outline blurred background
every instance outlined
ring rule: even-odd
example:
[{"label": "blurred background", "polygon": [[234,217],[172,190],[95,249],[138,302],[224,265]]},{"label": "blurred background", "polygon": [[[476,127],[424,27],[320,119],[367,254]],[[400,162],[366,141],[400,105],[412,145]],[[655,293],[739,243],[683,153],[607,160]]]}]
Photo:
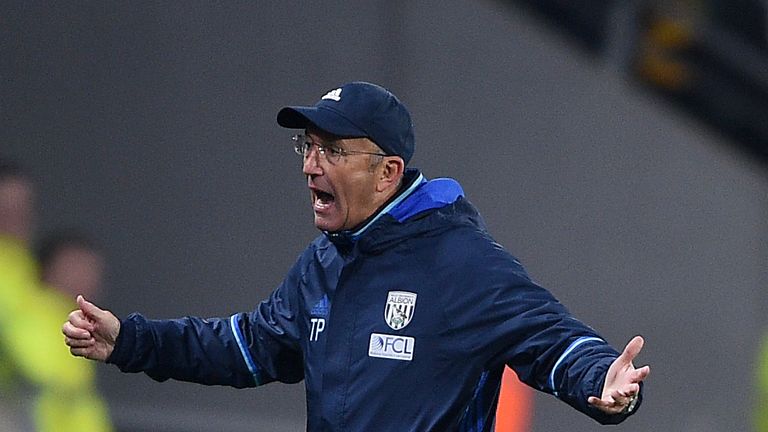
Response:
[{"label": "blurred background", "polygon": [[[418,147],[412,164],[430,177],[456,177],[485,218],[494,237],[524,263],[532,277],[549,289],[576,314],[619,348],[637,333],[648,341],[638,361],[652,365],[643,409],[620,427],[622,431],[750,431],[756,409],[758,349],[768,326],[768,217],[768,73],[767,5],[763,0],[656,1],[578,0],[379,1],[355,2],[1,2],[0,11],[0,155],[22,163],[36,180],[40,231],[63,225],[84,226],[102,247],[106,283],[98,303],[121,316],[137,310],[150,317],[223,316],[255,307],[276,285],[304,247],[315,236],[305,183],[289,142],[290,131],[278,127],[274,116],[284,104],[312,104],[328,90],[350,80],[368,80],[388,87],[411,109]],[[305,411],[303,386],[275,384],[246,391],[173,382],[159,384],[142,375],[126,375],[100,364],[97,379],[118,431],[303,431]],[[535,395],[531,431],[595,431],[603,428],[550,396]]]}]

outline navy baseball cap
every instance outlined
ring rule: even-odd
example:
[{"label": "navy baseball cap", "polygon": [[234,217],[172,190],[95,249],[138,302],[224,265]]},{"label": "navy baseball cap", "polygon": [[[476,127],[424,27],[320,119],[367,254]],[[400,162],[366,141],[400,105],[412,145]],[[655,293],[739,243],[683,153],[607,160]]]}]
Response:
[{"label": "navy baseball cap", "polygon": [[277,115],[277,123],[286,128],[305,129],[309,123],[324,131],[342,137],[366,137],[376,143],[387,155],[400,156],[407,165],[413,154],[415,142],[411,118],[407,109],[395,95],[379,85],[359,81],[348,83],[329,91],[313,106],[290,106],[282,108]]}]

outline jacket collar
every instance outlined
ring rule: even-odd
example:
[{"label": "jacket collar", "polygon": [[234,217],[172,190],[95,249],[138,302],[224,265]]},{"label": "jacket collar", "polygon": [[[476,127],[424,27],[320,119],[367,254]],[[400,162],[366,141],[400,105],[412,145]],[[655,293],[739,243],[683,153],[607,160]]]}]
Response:
[{"label": "jacket collar", "polygon": [[460,185],[454,180],[445,178],[428,181],[418,169],[407,169],[404,177],[405,181],[399,193],[394,196],[370,217],[353,229],[336,232],[323,232],[328,239],[338,247],[350,247],[359,239],[371,230],[386,214],[401,223],[415,215],[434,208],[439,208],[452,203],[464,195]]},{"label": "jacket collar", "polygon": [[333,232],[323,231],[326,237],[337,246],[350,245],[366,232],[377,220],[408,197],[420,186],[427,181],[419,170],[411,169],[407,169],[404,178],[405,180],[400,192],[395,195],[370,217],[353,229]]}]

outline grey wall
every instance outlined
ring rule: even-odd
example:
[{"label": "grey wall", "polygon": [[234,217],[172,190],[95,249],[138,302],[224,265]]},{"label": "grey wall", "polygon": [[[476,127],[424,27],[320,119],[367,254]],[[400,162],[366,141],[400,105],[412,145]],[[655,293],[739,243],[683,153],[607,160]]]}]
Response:
[{"label": "grey wall", "polygon": [[[117,2],[69,5],[13,2],[0,6],[2,40],[0,152],[22,160],[39,178],[43,229],[64,224],[83,224],[107,246],[110,285],[101,302],[121,316],[137,309],[152,317],[225,315],[252,307],[270,292],[315,232],[298,163],[274,117],[284,104],[312,103],[332,86],[356,78],[387,85],[412,109],[419,144],[413,163],[431,177],[450,176],[461,181],[469,198],[480,208],[496,238],[522,260],[532,275],[618,347],[639,333],[648,341],[639,361],[653,365],[644,407],[621,430],[723,431],[748,429],[751,406],[751,377],[757,337],[768,325],[764,317],[766,283],[768,184],[766,170],[696,123],[621,80],[615,65],[588,58],[515,8],[488,1],[474,2],[258,2],[139,6]],[[107,366],[100,368],[100,383],[120,423],[135,430],[301,430],[304,416],[303,387],[274,384],[262,389],[240,390],[154,382],[143,376],[126,376]],[[547,395],[536,399],[535,430],[598,431],[598,425]]]}]

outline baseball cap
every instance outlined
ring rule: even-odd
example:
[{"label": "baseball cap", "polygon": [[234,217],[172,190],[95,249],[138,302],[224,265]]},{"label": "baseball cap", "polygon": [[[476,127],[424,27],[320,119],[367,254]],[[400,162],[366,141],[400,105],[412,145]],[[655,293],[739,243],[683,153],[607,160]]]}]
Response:
[{"label": "baseball cap", "polygon": [[414,136],[411,118],[407,109],[396,96],[381,86],[367,82],[358,81],[348,83],[329,91],[313,106],[290,106],[282,108],[277,115],[277,123],[286,128],[305,129],[309,123],[326,132],[343,137],[366,137],[376,143],[387,155],[400,156],[407,165],[414,152]]}]

